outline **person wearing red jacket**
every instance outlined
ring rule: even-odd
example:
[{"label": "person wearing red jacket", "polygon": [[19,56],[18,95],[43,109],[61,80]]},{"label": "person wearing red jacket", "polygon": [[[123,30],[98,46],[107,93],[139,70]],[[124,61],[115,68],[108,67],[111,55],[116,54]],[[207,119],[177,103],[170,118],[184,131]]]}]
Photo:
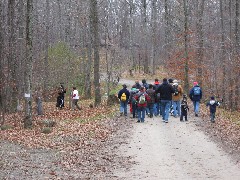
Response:
[{"label": "person wearing red jacket", "polygon": [[148,103],[151,99],[147,93],[146,94],[146,90],[145,87],[141,87],[139,93],[138,93],[133,97],[136,99],[137,103],[138,119],[137,123],[138,122],[144,122],[145,118],[146,111],[147,105],[147,101]]}]

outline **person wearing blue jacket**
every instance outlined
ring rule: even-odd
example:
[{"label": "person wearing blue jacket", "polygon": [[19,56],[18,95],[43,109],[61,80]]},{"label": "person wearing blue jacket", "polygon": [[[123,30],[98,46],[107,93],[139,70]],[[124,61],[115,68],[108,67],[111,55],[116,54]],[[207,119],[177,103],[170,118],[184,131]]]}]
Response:
[{"label": "person wearing blue jacket", "polygon": [[189,96],[193,103],[194,107],[195,118],[196,117],[198,117],[199,113],[200,101],[202,98],[202,90],[198,84],[198,82],[194,82],[193,84],[194,84],[193,88],[190,91],[190,92]]}]

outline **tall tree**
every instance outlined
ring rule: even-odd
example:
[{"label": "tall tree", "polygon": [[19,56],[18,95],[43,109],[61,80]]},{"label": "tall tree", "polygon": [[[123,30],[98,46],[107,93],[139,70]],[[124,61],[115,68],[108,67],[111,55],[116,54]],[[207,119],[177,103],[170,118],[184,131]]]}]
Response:
[{"label": "tall tree", "polygon": [[33,57],[33,53],[32,34],[32,28],[33,22],[32,24],[33,18],[33,0],[27,0],[27,4],[26,23],[26,59],[25,82],[25,112],[24,127],[27,128],[31,128],[32,126],[32,71]]},{"label": "tall tree", "polygon": [[157,52],[157,9],[156,4],[157,0],[152,0],[152,11],[151,22],[151,26],[152,30],[151,28],[152,33],[151,37],[152,41],[151,50],[151,66],[152,72],[150,72],[154,75],[155,73]]},{"label": "tall tree", "polygon": [[189,55],[188,50],[189,52],[188,47],[188,35],[189,31],[188,22],[188,15],[187,0],[184,0],[184,51],[185,67],[185,72],[184,85],[184,89],[185,93],[188,93],[189,89]]},{"label": "tall tree", "polygon": [[8,102],[8,107],[10,111],[16,111],[17,103],[17,84],[16,86],[17,81],[16,72],[17,68],[16,53],[16,32],[15,17],[16,19],[15,8],[16,4],[15,0],[8,0],[8,34],[9,38],[8,43],[8,68],[9,72],[8,77],[8,83],[9,87],[7,92]]},{"label": "tall tree", "polygon": [[99,45],[100,41],[99,36],[99,31],[98,27],[99,23],[98,16],[98,7],[97,0],[90,0],[90,20],[91,28],[92,38],[94,53],[94,78],[95,96],[95,106],[97,106],[101,103],[100,86],[100,82],[99,65],[100,61],[99,50]]},{"label": "tall tree", "polygon": [[200,0],[200,3],[198,0],[197,15],[197,21],[196,26],[197,30],[196,33],[198,45],[197,50],[197,66],[198,64],[197,73],[197,79],[200,85],[202,85],[203,79],[203,60],[204,50],[203,48],[204,44],[203,27],[203,15],[205,3],[205,0]]},{"label": "tall tree", "polygon": [[[44,77],[43,81],[44,79],[44,85],[43,83],[44,89],[44,94],[46,95],[48,90],[49,74],[49,69],[48,71],[49,64],[48,59],[49,53],[48,55],[49,47],[49,34],[50,24],[49,20],[50,16],[50,7],[49,0],[46,0],[46,5],[45,22],[45,46],[44,63]],[[46,98],[45,96],[44,98]]]},{"label": "tall tree", "polygon": [[237,68],[236,73],[237,71],[237,76],[235,78],[235,98],[235,109],[239,109],[240,105],[239,101],[240,99],[239,97],[240,93],[240,89],[238,85],[240,82],[239,78],[240,74],[240,57],[239,53],[240,53],[239,47],[240,48],[240,16],[239,8],[240,6],[240,1],[238,0],[236,0],[235,9],[236,7],[235,14],[235,45],[236,43],[235,48],[235,52]]},{"label": "tall tree", "polygon": [[[222,83],[223,86],[226,84],[227,77],[226,76],[226,55],[225,40],[225,36],[224,19],[225,19],[223,13],[223,2],[224,1],[220,0],[220,15],[221,19],[220,17],[221,29],[221,51],[220,60],[221,60],[223,76]],[[222,96],[225,102],[226,96],[226,89],[223,87],[222,88]]]}]

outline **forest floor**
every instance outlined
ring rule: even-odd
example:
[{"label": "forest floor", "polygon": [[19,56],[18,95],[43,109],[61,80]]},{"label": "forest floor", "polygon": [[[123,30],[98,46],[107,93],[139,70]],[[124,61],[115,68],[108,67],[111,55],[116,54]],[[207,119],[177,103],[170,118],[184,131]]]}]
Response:
[{"label": "forest floor", "polygon": [[[20,115],[16,115],[8,117],[11,123],[12,128],[0,131],[0,179],[18,180],[43,179],[147,179],[229,179],[239,179],[240,175],[240,129],[239,125],[229,120],[218,111],[216,123],[210,123],[206,108],[201,105],[201,113],[200,117],[193,117],[190,112],[189,122],[180,122],[178,118],[170,117],[168,124],[163,123],[160,117],[146,118],[146,123],[136,123],[136,119],[132,119],[129,114],[127,118],[119,116],[118,106],[112,107],[103,106],[98,108],[90,108],[86,104],[81,111],[72,111],[67,108],[60,110],[53,109],[54,104],[49,103],[44,116],[35,116],[34,121],[34,128],[30,130],[23,129]],[[45,134],[41,133],[42,125],[38,122],[46,119],[52,119],[57,121],[56,125],[50,134]],[[132,84],[132,81],[123,83]]]}]

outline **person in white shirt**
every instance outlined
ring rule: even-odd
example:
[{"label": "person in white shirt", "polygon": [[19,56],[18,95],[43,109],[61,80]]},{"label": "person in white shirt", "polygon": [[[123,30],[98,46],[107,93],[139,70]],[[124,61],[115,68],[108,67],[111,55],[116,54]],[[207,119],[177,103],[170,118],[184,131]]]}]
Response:
[{"label": "person in white shirt", "polygon": [[75,109],[75,105],[80,111],[81,109],[78,104],[79,97],[78,90],[76,90],[76,87],[73,87],[72,97],[73,103],[73,109]]}]

